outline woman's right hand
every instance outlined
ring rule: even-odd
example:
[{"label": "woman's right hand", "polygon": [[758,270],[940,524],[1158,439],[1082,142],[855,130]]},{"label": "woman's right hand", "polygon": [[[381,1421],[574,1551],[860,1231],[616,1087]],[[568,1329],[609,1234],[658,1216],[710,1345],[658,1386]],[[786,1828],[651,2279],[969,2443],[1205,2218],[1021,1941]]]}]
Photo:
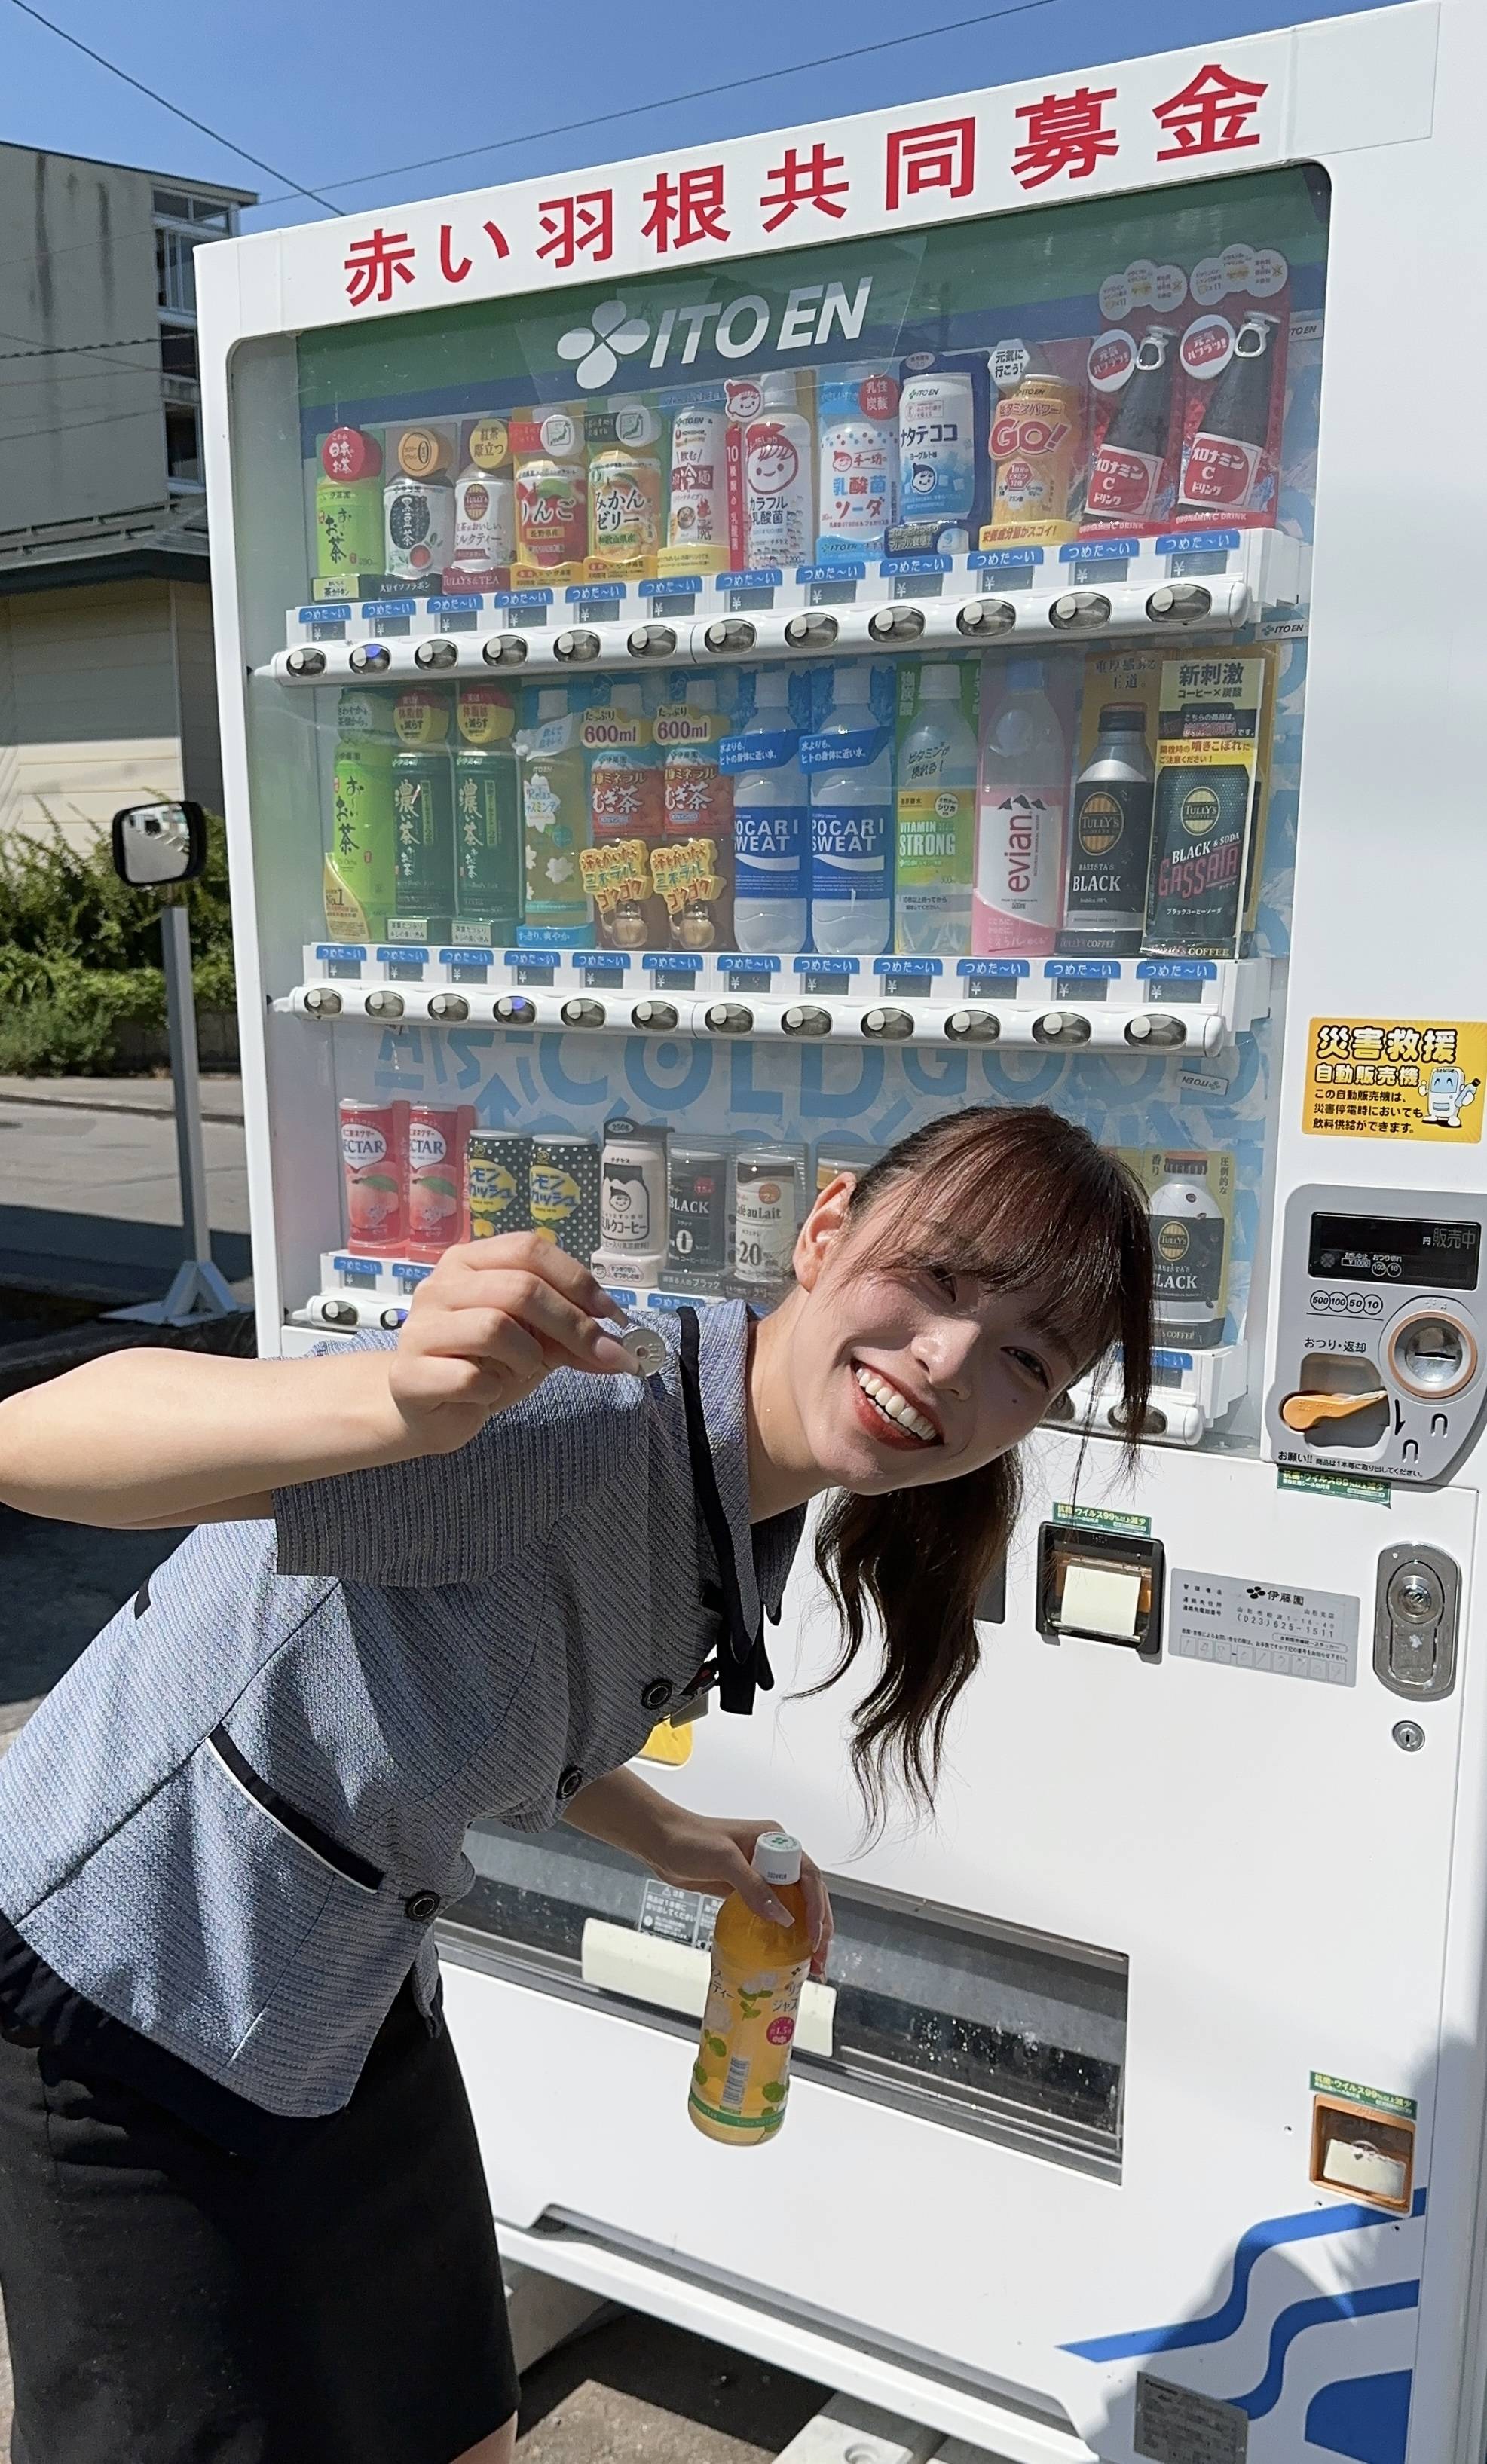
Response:
[{"label": "woman's right hand", "polygon": [[491,1416],[523,1399],[555,1368],[568,1368],[598,1375],[635,1375],[635,1363],[600,1321],[625,1316],[588,1270],[551,1243],[531,1234],[515,1234],[462,1244],[447,1251],[417,1288],[388,1368],[389,1395],[415,1452],[451,1452],[470,1441]]}]

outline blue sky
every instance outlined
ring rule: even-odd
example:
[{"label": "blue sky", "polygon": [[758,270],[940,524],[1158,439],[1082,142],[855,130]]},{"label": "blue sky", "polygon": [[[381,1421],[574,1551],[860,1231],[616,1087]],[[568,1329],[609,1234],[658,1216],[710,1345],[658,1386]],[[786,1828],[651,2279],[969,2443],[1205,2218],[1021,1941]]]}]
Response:
[{"label": "blue sky", "polygon": [[[942,94],[1297,22],[1295,8],[1251,0],[1013,0],[1009,14],[974,25],[975,1],[819,0],[813,9],[766,8],[758,0],[653,0],[642,10],[605,0],[546,0],[521,14],[530,31],[506,33],[517,13],[456,0],[332,0],[332,6],[282,0],[187,8],[178,0],[37,0],[46,14],[174,102],[271,164],[350,210]],[[248,229],[317,217],[318,209],[136,93],[0,0],[0,139],[257,189],[272,202],[244,217]],[[751,85],[760,72],[851,50],[861,55]],[[514,141],[438,167],[395,168],[499,139]],[[1354,13],[1347,0],[1315,0],[1307,19]],[[667,106],[661,99],[714,85],[724,91]],[[542,133],[639,105],[603,125]],[[861,48],[908,33],[923,37],[875,53]]]}]

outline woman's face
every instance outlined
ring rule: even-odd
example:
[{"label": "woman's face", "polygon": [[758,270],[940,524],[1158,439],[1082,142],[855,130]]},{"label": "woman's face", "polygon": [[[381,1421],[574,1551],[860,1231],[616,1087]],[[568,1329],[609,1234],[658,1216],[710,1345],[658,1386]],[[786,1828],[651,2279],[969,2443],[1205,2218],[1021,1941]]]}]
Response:
[{"label": "woman's face", "polygon": [[897,1212],[891,1197],[847,1229],[845,1219],[853,1182],[844,1175],[820,1195],[798,1243],[794,1265],[800,1292],[785,1359],[794,1408],[810,1456],[831,1484],[863,1494],[961,1477],[1014,1446],[1041,1420],[1051,1401],[1076,1374],[1077,1365],[1035,1319],[1032,1303],[937,1269],[883,1269],[875,1265],[874,1216]]}]

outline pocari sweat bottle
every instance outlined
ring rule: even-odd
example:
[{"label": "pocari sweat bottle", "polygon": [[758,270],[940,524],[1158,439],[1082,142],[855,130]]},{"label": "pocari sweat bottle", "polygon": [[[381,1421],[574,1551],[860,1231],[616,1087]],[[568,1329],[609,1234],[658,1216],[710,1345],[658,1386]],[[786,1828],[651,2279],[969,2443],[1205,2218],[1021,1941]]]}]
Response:
[{"label": "pocari sweat bottle", "polygon": [[892,922],[895,821],[894,765],[891,730],[879,723],[872,706],[872,667],[865,660],[836,667],[832,710],[826,725],[807,742],[802,758],[810,777],[812,843],[811,930],[814,949],[826,955],[876,957],[889,949]]},{"label": "pocari sweat bottle", "polygon": [[734,938],[743,953],[796,954],[804,948],[807,935],[810,803],[800,759],[800,736],[790,712],[788,670],[763,670],[756,675],[755,711],[742,733],[720,745],[720,763],[732,776],[735,844]]}]

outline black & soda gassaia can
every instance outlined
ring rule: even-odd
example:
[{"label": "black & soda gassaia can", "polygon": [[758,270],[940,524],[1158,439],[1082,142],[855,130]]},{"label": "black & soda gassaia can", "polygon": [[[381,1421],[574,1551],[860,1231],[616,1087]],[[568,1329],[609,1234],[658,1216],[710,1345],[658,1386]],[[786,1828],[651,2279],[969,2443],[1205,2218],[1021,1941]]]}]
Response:
[{"label": "black & soda gassaia can", "polygon": [[531,1229],[530,1194],[532,1139],[523,1133],[508,1132],[472,1132],[468,1138],[466,1152],[466,1189],[470,1238],[475,1241]]},{"label": "black & soda gassaia can", "polygon": [[1143,947],[1151,954],[1223,958],[1237,955],[1249,827],[1255,787],[1254,764],[1255,712],[1222,690],[1227,676],[1237,690],[1244,678],[1240,662],[1193,671],[1195,678],[1211,671],[1215,689],[1210,698],[1185,697],[1182,708],[1163,711],[1160,718],[1148,894]]}]

